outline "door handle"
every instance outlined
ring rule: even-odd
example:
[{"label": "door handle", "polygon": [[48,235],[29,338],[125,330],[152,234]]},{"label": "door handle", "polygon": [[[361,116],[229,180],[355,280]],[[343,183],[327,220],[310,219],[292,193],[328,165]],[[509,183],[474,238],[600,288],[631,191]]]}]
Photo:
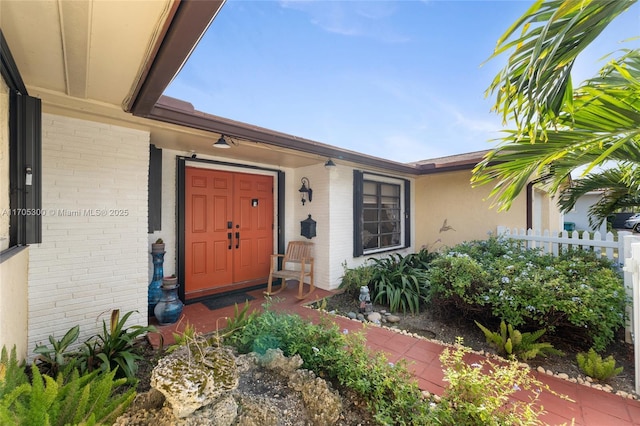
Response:
[{"label": "door handle", "polygon": [[236,247],[234,248],[238,249],[239,248],[240,240],[240,233],[238,232],[235,233],[236,243]]},{"label": "door handle", "polygon": [[228,243],[229,241],[228,249],[231,250],[232,248],[232,233],[230,232],[227,234],[228,238]]}]

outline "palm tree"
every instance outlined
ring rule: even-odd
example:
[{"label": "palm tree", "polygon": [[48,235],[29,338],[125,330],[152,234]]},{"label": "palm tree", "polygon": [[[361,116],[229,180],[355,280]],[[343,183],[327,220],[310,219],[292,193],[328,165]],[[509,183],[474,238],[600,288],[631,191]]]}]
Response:
[{"label": "palm tree", "polygon": [[[493,81],[487,93],[496,93],[496,111],[503,115],[504,121],[512,120],[518,128],[514,130],[507,130],[498,147],[488,153],[475,169],[472,181],[474,185],[495,183],[491,195],[501,210],[508,209],[515,198],[531,179],[541,176],[550,176],[550,191],[554,193],[562,189],[573,170],[587,164],[584,174],[607,161],[625,161],[640,165],[640,52],[636,50],[623,50],[621,56],[605,65],[598,76],[587,81],[574,91],[570,73],[576,57],[616,17],[628,9],[636,0],[625,1],[615,0],[538,0],[500,39],[492,58],[513,49],[506,66]],[[510,39],[519,28],[522,32],[518,38]]]}]

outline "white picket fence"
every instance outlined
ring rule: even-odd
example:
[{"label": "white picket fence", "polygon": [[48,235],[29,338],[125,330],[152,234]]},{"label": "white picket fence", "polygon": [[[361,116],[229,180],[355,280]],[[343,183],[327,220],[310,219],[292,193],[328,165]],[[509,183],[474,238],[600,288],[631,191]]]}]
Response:
[{"label": "white picket fence", "polygon": [[635,365],[635,387],[636,393],[640,393],[640,243],[640,237],[626,231],[619,231],[617,240],[610,231],[603,238],[599,232],[594,232],[592,236],[587,232],[580,233],[576,231],[570,233],[566,231],[556,232],[533,230],[516,229],[512,230],[500,225],[497,229],[497,235],[524,241],[528,248],[540,248],[546,253],[552,253],[556,255],[564,249],[571,247],[594,251],[598,257],[604,256],[618,264],[624,270],[624,284],[626,292],[633,302],[628,312],[629,319],[626,328],[626,336],[628,341],[634,343]]},{"label": "white picket fence", "polygon": [[[622,265],[625,258],[625,248],[623,238],[616,239],[610,231],[603,237],[600,232],[594,232],[592,237],[589,232],[581,233],[577,231],[567,232],[569,231],[553,232],[546,230],[541,232],[539,230],[510,229],[500,225],[497,229],[497,235],[524,241],[527,248],[540,248],[545,253],[551,253],[557,256],[563,249],[574,248],[579,248],[592,251],[599,257],[606,257],[611,260]],[[630,234],[632,233],[622,231],[619,235]]]}]

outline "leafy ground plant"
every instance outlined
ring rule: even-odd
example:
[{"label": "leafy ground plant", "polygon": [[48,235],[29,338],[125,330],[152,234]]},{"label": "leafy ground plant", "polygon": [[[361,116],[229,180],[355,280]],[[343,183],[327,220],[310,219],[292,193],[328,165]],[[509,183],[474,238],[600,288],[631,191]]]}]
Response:
[{"label": "leafy ground plant", "polygon": [[500,330],[497,332],[493,332],[475,320],[476,325],[481,329],[485,336],[488,343],[492,344],[500,355],[512,356],[524,361],[530,360],[538,356],[559,355],[563,355],[563,351],[556,350],[550,342],[536,342],[547,330],[543,329],[533,332],[526,332],[522,333],[514,328],[511,324],[507,324],[502,320],[500,324]]},{"label": "leafy ground plant", "polygon": [[53,336],[49,336],[50,347],[46,345],[36,345],[34,352],[37,355],[34,360],[40,371],[54,377],[61,371],[70,365],[73,367],[79,359],[79,352],[70,350],[69,346],[73,344],[77,341],[79,334],[79,326],[75,326],[66,332],[62,339],[58,340]]},{"label": "leafy ground plant", "polygon": [[401,310],[404,314],[407,310],[413,314],[419,312],[420,306],[424,301],[427,293],[428,283],[425,269],[415,267],[416,257],[409,255],[405,257],[397,253],[380,259],[371,259],[374,263],[373,273],[371,278],[373,302],[379,302],[388,305],[391,311],[395,312]]},{"label": "leafy ground plant", "polygon": [[374,353],[366,347],[363,336],[358,333],[350,333],[346,330],[340,331],[334,323],[313,324],[304,320],[297,315],[275,313],[267,309],[244,326],[236,329],[227,341],[237,347],[240,352],[251,352],[264,353],[269,349],[281,349],[285,356],[300,355],[303,360],[303,367],[312,370],[319,376],[333,381],[356,392],[368,404],[368,408],[381,424],[425,424],[427,407],[417,385],[404,363],[390,364],[383,354],[379,352]]},{"label": "leafy ground plant", "polygon": [[[516,361],[512,361],[505,365],[498,365],[488,360],[484,362],[468,364],[463,358],[470,350],[463,346],[461,339],[455,348],[447,349],[441,354],[440,359],[444,367],[444,380],[449,383],[442,396],[440,402],[433,404],[428,424],[452,426],[463,425],[509,426],[514,425],[540,425],[545,424],[537,418],[544,413],[543,408],[537,401],[542,390],[551,391],[531,375],[528,369],[520,367]],[[531,398],[512,398],[518,392],[530,394]]]},{"label": "leafy ground plant", "polygon": [[578,353],[576,357],[580,370],[588,376],[600,381],[605,381],[619,374],[623,371],[623,367],[616,367],[616,362],[612,355],[604,359],[592,348],[586,353]]},{"label": "leafy ground plant", "polygon": [[72,327],[60,341],[56,340],[53,336],[49,336],[49,340],[52,346],[42,345],[36,346],[34,352],[38,355],[35,360],[41,374],[46,374],[55,378],[59,372],[69,372],[76,367],[83,374],[98,369],[104,372],[118,369],[117,375],[133,381],[137,370],[137,362],[141,357],[134,352],[134,345],[137,339],[143,336],[148,332],[156,330],[154,326],[133,326],[125,329],[126,322],[135,311],[127,312],[121,319],[119,310],[113,310],[111,316],[109,328],[103,320],[103,332],[88,339],[82,348],[77,350],[69,350],[70,346],[76,342],[79,334],[79,326]]},{"label": "leafy ground plant", "polygon": [[360,287],[369,285],[373,276],[373,266],[370,264],[366,264],[353,268],[347,268],[346,262],[342,264],[344,271],[339,289],[352,295],[353,296],[357,296],[360,291]]},{"label": "leafy ground plant", "polygon": [[148,332],[157,330],[152,326],[133,326],[125,329],[126,322],[135,311],[127,312],[121,319],[119,309],[112,310],[109,329],[103,320],[103,333],[95,336],[98,343],[99,349],[96,356],[101,362],[100,368],[105,371],[118,369],[118,375],[126,377],[131,380],[135,379],[137,368],[137,361],[142,358],[133,350],[135,340],[143,336]]}]

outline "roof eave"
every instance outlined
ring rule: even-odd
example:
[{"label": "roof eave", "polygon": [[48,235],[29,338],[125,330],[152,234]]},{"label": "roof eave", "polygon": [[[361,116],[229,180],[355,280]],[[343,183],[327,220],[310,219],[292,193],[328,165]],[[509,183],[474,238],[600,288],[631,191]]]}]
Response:
[{"label": "roof eave", "polygon": [[152,60],[146,64],[131,97],[122,107],[125,111],[141,117],[147,117],[167,87],[183,66],[201,38],[224,4],[226,0],[211,0],[207,1],[187,0],[180,0],[176,7],[172,19],[168,20],[168,25],[164,28],[165,36],[159,38],[159,44],[155,47],[156,53]]},{"label": "roof eave", "polygon": [[372,167],[408,174],[416,174],[418,169],[414,166],[362,154],[303,138],[236,121],[190,109],[188,103],[166,97],[162,97],[146,117],[151,119],[192,128],[226,135],[237,138],[244,139],[273,146],[360,164]]}]

